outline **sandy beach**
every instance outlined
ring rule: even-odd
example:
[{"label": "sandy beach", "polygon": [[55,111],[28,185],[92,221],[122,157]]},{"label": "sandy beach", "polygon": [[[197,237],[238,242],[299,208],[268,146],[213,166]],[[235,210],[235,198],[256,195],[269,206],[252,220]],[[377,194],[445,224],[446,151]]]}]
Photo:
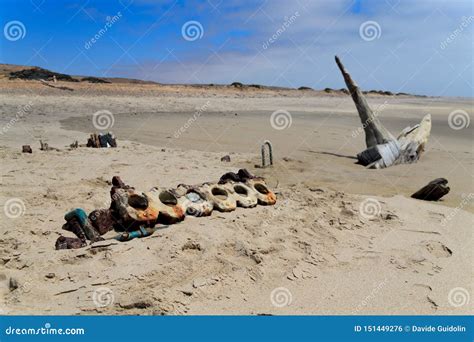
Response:
[{"label": "sandy beach", "polygon": [[[356,164],[356,154],[365,148],[364,136],[354,104],[348,95],[285,89],[245,89],[137,84],[94,84],[59,82],[74,91],[48,88],[34,81],[1,80],[0,84],[1,166],[0,202],[4,206],[10,199],[18,199],[25,205],[17,218],[1,213],[0,309],[7,314],[249,314],[253,315],[348,314],[473,314],[472,300],[463,306],[453,305],[454,294],[473,294],[473,147],[473,125],[455,131],[448,124],[448,114],[457,109],[472,113],[472,99],[370,95],[367,99],[387,128],[394,133],[419,122],[425,114],[432,114],[432,132],[424,155],[419,162],[375,171]],[[81,249],[56,251],[53,244],[59,235],[73,235],[61,230],[64,213],[77,206],[89,211],[110,206],[110,180],[115,174],[140,190],[217,180],[224,173],[242,168],[265,178],[278,197],[276,205],[237,210],[230,213],[214,212],[210,217],[190,218],[148,237],[125,242],[106,240]],[[113,125],[107,129],[118,137],[117,149],[68,148],[72,142],[85,143],[90,133],[97,132],[91,120],[95,112],[104,110],[112,113]],[[409,196],[435,178],[447,177],[451,191],[439,203],[414,200]],[[260,146],[266,138],[273,143],[275,164],[271,168],[260,169]],[[270,116],[277,110],[290,114],[283,126],[275,128]],[[107,288],[107,305],[97,306],[92,295]],[[371,201],[380,204],[374,215],[364,215],[364,206]],[[39,139],[59,150],[39,151]],[[31,144],[33,154],[21,153],[21,145]],[[231,162],[221,162],[223,155],[230,155]],[[17,288],[11,290],[11,278],[17,282]]]}]

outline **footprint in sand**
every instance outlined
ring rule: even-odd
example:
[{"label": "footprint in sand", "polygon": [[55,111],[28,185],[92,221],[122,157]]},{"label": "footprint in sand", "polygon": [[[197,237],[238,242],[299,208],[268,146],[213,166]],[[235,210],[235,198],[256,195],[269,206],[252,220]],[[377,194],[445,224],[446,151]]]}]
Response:
[{"label": "footprint in sand", "polygon": [[426,249],[429,253],[437,257],[449,257],[453,254],[451,250],[447,246],[442,243],[438,241],[430,240],[432,241],[426,241],[422,242],[422,244]]}]

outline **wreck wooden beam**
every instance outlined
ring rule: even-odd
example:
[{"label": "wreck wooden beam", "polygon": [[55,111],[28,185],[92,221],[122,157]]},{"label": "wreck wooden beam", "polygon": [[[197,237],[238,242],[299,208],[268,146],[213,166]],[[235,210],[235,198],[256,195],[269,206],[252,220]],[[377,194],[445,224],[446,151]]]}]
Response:
[{"label": "wreck wooden beam", "polygon": [[373,147],[379,144],[383,144],[395,139],[392,135],[381,123],[376,115],[372,111],[366,100],[366,99],[356,83],[349,74],[337,55],[335,57],[336,62],[343,76],[348,89],[359,113],[360,119],[365,132],[367,149]]}]

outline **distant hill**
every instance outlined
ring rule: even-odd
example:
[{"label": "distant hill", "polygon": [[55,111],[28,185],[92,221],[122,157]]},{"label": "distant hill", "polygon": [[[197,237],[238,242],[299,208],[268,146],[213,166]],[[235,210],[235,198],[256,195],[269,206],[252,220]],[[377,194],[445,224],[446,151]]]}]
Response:
[{"label": "distant hill", "polygon": [[55,76],[57,81],[74,82],[104,83],[123,83],[146,84],[158,84],[157,82],[126,78],[106,77],[81,76],[64,74],[52,71],[36,66],[27,66],[7,64],[0,64],[0,79],[11,79],[34,80],[38,80],[42,79],[48,81],[53,81]]},{"label": "distant hill", "polygon": [[[126,78],[114,77],[102,77],[86,76],[70,75],[56,72],[36,66],[27,66],[7,64],[0,64],[0,79],[6,79],[37,80],[54,81],[55,77],[57,81],[72,82],[85,82],[103,84],[107,83],[128,84],[162,84],[157,82]],[[241,90],[297,90],[292,88],[260,85],[258,84],[244,84],[240,82],[234,82],[228,85],[210,84],[174,84],[177,86],[182,86],[200,88],[208,88],[212,87],[225,88],[232,88]],[[363,91],[364,94],[384,96],[401,96],[399,95],[426,97],[423,95],[414,95],[406,93],[393,93],[389,91],[377,90],[371,90],[369,91]],[[349,95],[348,89],[336,89],[326,88],[321,91],[330,94],[344,94]],[[297,91],[318,91],[306,86],[300,86]]]}]

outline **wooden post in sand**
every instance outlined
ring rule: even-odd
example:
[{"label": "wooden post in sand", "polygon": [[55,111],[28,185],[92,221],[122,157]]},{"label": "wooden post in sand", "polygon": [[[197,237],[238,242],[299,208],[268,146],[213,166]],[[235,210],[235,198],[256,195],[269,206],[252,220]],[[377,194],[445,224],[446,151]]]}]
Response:
[{"label": "wooden post in sand", "polygon": [[429,113],[424,117],[420,124],[410,127],[405,128],[400,134],[397,139],[385,128],[369,106],[363,94],[338,57],[336,55],[335,60],[344,78],[345,82],[358,111],[361,122],[365,132],[367,149],[358,154],[357,157],[361,164],[373,168],[383,168],[402,163],[412,163],[418,160],[422,152],[430,134],[431,126],[431,117]]}]

